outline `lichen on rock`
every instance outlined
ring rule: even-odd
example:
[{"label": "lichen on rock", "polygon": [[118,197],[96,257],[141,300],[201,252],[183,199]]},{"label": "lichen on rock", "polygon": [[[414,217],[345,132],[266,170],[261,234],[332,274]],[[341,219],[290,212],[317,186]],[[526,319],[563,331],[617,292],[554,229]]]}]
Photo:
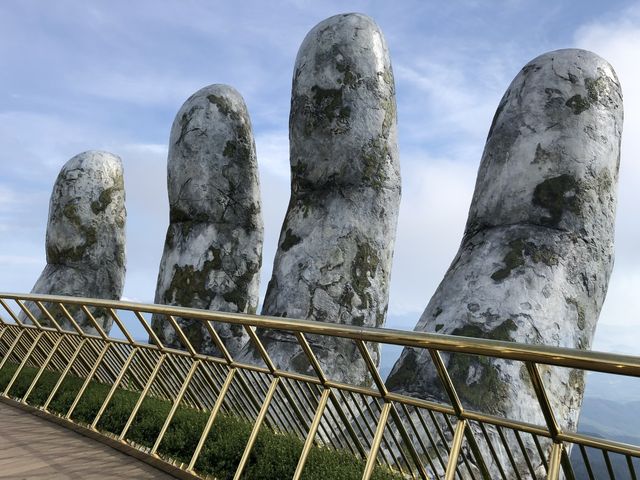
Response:
[{"label": "lichen on rock", "polygon": [[[55,182],[50,200],[46,239],[46,252],[47,264],[32,289],[33,293],[119,300],[123,290],[125,274],[125,228],[126,216],[124,182],[122,162],[118,156],[102,151],[88,151],[76,155],[63,166]],[[81,328],[88,333],[96,334],[97,330],[80,309],[69,306],[70,312]],[[109,314],[101,309],[90,309],[100,327],[109,333],[113,320]],[[71,329],[70,321],[53,305],[44,305],[65,328]],[[27,302],[27,306],[39,322],[48,324],[48,320],[35,304]],[[26,315],[22,314],[21,319],[28,322]]]},{"label": "lichen on rock", "polygon": [[[291,198],[282,228],[271,279],[261,312],[266,315],[308,319],[324,322],[373,327],[382,326],[386,315],[391,264],[400,197],[400,176],[397,146],[395,88],[388,51],[381,31],[371,19],[361,14],[344,14],[325,19],[308,33],[299,50],[294,71],[290,119]],[[355,384],[368,384],[372,381],[354,342],[309,336],[309,341],[328,377]],[[304,373],[312,373],[311,366],[291,336],[272,332],[262,332],[261,337],[278,367]],[[248,346],[243,355],[249,361],[257,361],[257,353]],[[379,351],[373,346],[371,353],[376,363],[379,359]]]},{"label": "lichen on rock", "polygon": [[[258,302],[259,273],[261,264],[263,232],[255,145],[247,108],[240,94],[232,87],[216,84],[200,89],[186,101],[177,114],[171,130],[167,167],[170,220],[158,276],[155,303],[229,312],[255,313]],[[179,318],[178,322],[197,351],[212,354],[220,353],[205,326],[195,320]],[[214,327],[231,355],[236,355],[248,337],[242,327],[217,322]],[[168,320],[161,315],[153,315],[152,325],[160,340],[170,346],[184,348]]]}]

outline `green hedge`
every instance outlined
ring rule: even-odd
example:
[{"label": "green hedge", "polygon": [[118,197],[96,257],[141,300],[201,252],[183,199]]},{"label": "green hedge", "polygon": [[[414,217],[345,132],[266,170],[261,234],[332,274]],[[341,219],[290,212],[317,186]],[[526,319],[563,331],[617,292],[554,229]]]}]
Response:
[{"label": "green hedge", "polygon": [[[219,412],[195,466],[196,471],[223,479],[232,479],[252,429],[252,423],[240,418]],[[244,472],[245,479],[266,480],[292,478],[304,442],[294,435],[277,433],[263,426],[259,433]],[[210,413],[186,407],[179,407],[158,450],[160,454],[188,464]],[[301,478],[308,480],[347,480],[361,478],[365,462],[348,452],[314,446],[311,450]],[[143,402],[133,423],[126,436],[128,440],[150,447],[154,443],[171,407],[170,402],[148,396]],[[119,435],[139,396],[139,392],[118,389],[114,395],[97,426],[99,430]],[[72,420],[87,424],[92,423],[111,386],[91,381],[72,415]],[[82,385],[83,379],[67,375],[49,406],[49,410],[62,414],[66,413]],[[59,372],[45,370],[29,398],[28,403],[35,406],[44,404],[59,376]],[[26,392],[36,374],[36,369],[25,367],[11,389],[10,395],[21,398]],[[0,391],[4,390],[16,370],[16,365],[6,364],[0,372]],[[378,467],[374,471],[372,478],[378,480],[401,480],[404,476]]]}]

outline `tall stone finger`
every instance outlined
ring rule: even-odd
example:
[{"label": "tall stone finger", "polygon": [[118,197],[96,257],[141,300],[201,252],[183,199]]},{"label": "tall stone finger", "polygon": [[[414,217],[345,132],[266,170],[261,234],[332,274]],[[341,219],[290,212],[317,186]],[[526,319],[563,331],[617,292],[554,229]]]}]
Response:
[{"label": "tall stone finger", "polygon": [[[464,236],[458,253],[418,323],[415,330],[583,349],[590,348],[613,265],[616,195],[623,114],[620,86],[611,65],[589,51],[569,49],[547,53],[529,62],[515,78],[498,106],[485,146]],[[445,359],[463,403],[473,409],[545,425],[526,372],[521,364],[451,355]],[[390,389],[421,397],[443,400],[436,373],[426,352],[406,348],[387,381]],[[583,373],[572,369],[541,369],[555,415],[564,428],[575,429],[584,389]]]},{"label": "tall stone finger", "polygon": [[[178,113],[171,130],[167,169],[170,221],[159,271],[155,303],[229,312],[255,313],[257,307],[263,236],[258,175],[254,141],[248,112],[242,96],[233,88],[225,85],[210,85],[198,91],[185,102]],[[206,328],[199,322],[187,319],[178,319],[190,341],[199,352],[214,353],[218,350]],[[233,356],[247,340],[241,325],[215,324],[215,329]],[[172,346],[181,346],[171,325],[164,316],[154,315],[152,323],[161,340]]]},{"label": "tall stone finger", "polygon": [[[382,326],[386,316],[390,273],[400,196],[400,177],[396,133],[396,109],[394,81],[388,52],[382,32],[370,18],[358,13],[331,17],[314,27],[304,39],[297,56],[293,80],[290,122],[291,198],[281,231],[278,248],[262,312],[266,315],[308,319],[323,322],[374,327]],[[366,366],[353,342],[310,338],[312,346],[329,377],[358,384],[367,382]],[[304,353],[298,348],[292,336],[270,332],[263,335],[268,352],[280,367],[306,373],[312,372]],[[375,362],[379,359],[378,349],[371,352]]]},{"label": "tall stone finger", "polygon": [[[123,289],[125,276],[125,230],[126,212],[122,160],[117,156],[103,151],[88,151],[76,155],[63,166],[55,182],[50,201],[46,238],[46,254],[47,264],[32,289],[32,293],[120,300]],[[90,333],[97,333],[90,320],[79,310],[69,307],[80,327]],[[99,325],[108,333],[114,320],[107,313],[96,308],[93,313]],[[65,317],[52,306],[45,304],[57,320],[67,328],[71,327]],[[45,317],[34,304],[28,304],[29,310],[37,315],[40,322],[48,323]]]}]

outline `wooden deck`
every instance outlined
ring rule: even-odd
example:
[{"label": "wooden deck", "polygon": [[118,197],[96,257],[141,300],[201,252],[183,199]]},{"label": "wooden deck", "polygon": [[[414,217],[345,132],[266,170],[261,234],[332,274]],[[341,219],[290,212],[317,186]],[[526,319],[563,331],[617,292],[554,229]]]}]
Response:
[{"label": "wooden deck", "polygon": [[0,479],[24,480],[23,479],[148,479],[171,480],[173,477],[136,459],[99,442],[17,408],[0,402]]}]

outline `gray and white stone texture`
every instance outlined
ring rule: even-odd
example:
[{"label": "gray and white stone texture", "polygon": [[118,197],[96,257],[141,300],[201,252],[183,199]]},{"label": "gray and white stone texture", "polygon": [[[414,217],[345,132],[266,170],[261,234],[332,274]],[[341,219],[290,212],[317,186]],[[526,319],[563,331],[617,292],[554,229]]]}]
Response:
[{"label": "gray and white stone texture", "polygon": [[[530,61],[514,79],[497,108],[488,136],[460,249],[414,330],[581,349],[590,349],[613,265],[616,197],[623,114],[621,89],[613,68],[603,59],[589,51],[571,49],[548,52]],[[524,364],[456,355],[443,355],[464,407],[543,425],[544,421]],[[387,379],[389,389],[423,398],[447,401],[427,352],[406,348]],[[584,390],[584,379],[582,371],[539,367],[555,414],[563,429],[575,430]]]},{"label": "gray and white stone texture", "polygon": [[[332,17],[321,22],[308,33],[299,50],[294,68],[290,118],[291,197],[281,231],[275,260],[262,311],[263,315],[304,319],[337,324],[374,327],[383,327],[387,310],[390,274],[400,197],[400,173],[397,144],[395,88],[389,54],[382,32],[372,19],[360,14],[346,14]],[[370,383],[363,360],[352,341],[308,338],[328,377],[355,384]],[[273,332],[262,332],[261,336],[271,357],[279,367],[302,373],[312,373],[309,363],[292,336]],[[244,354],[251,361],[256,361],[256,353],[249,347]],[[379,362],[379,351],[372,347],[371,352],[375,362]]]},{"label": "gray and white stone texture", "polygon": [[[215,84],[199,90],[186,101],[177,114],[171,130],[167,167],[170,220],[158,276],[155,303],[227,312],[255,313],[258,302],[259,276],[262,254],[263,232],[258,172],[254,140],[248,111],[240,94],[230,86]],[[219,353],[207,330],[200,322],[188,319],[177,320],[196,349],[203,353]],[[236,354],[248,338],[241,326],[216,323],[215,328],[231,354]],[[154,314],[152,325],[162,341],[174,347],[183,347],[166,318]]]},{"label": "gray and white stone texture", "polygon": [[[46,266],[32,289],[32,293],[119,300],[122,294],[125,276],[125,228],[126,216],[124,182],[122,162],[118,156],[104,151],[88,151],[76,155],[63,166],[55,182],[50,201],[46,238]],[[96,330],[82,312],[70,307],[74,317],[84,331],[96,334]],[[107,313],[96,308],[93,313],[100,326],[108,333],[113,321]],[[37,319],[46,323],[46,319],[34,304],[28,303],[29,310],[37,315]],[[52,311],[58,321],[66,328],[71,327],[60,311]]]}]

